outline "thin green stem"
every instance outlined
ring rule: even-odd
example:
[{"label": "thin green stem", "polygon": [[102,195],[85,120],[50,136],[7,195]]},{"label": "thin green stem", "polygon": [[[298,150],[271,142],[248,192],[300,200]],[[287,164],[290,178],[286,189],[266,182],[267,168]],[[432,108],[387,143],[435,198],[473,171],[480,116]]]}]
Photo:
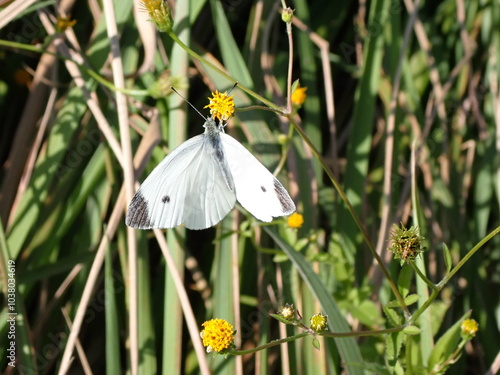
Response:
[{"label": "thin green stem", "polygon": [[269,111],[275,113],[279,115],[284,115],[284,114],[283,110],[279,109],[269,108],[270,107],[255,105],[251,105],[253,106],[242,107],[236,108],[236,112],[244,112],[252,110],[258,110]]},{"label": "thin green stem", "polygon": [[495,236],[500,233],[500,226],[496,228],[477,243],[458,263],[443,279],[438,285],[438,287],[444,286],[476,252],[485,244]]},{"label": "thin green stem", "polygon": [[[237,83],[235,79],[219,68],[195,52],[186,45],[176,36],[174,32],[171,31],[167,34],[192,57],[198,60],[208,66],[212,69],[216,71],[225,78],[234,83]],[[259,95],[250,89],[238,82],[238,86],[242,90],[255,98],[270,107],[280,112],[281,113],[282,111],[279,107],[270,101]]]},{"label": "thin green stem", "polygon": [[[289,60],[288,64],[287,83],[287,112],[290,113],[292,112],[291,88],[292,84],[293,62],[294,52],[292,32],[292,25],[291,21],[286,23],[286,28],[288,37],[289,47]],[[283,11],[287,10],[285,1],[282,1],[284,6]]]},{"label": "thin green stem", "polygon": [[118,89],[113,83],[105,79],[95,71],[91,69],[86,66],[74,61],[74,60],[53,52],[48,51],[40,47],[11,41],[0,40],[0,46],[3,46],[16,49],[20,49],[25,51],[34,52],[40,54],[48,54],[56,57],[62,60],[70,61],[79,67],[80,69],[84,71],[102,85],[115,92],[119,92],[123,93],[127,95],[140,96],[150,96],[149,92],[146,90]]},{"label": "thin green stem", "polygon": [[405,350],[406,358],[406,370],[405,375],[409,375],[413,374],[412,359],[412,336],[410,335],[406,335],[406,346]]},{"label": "thin green stem", "polygon": [[365,337],[369,336],[380,335],[396,332],[402,331],[406,326],[406,325],[385,329],[368,331],[348,332],[343,333],[323,332],[317,334],[326,337],[340,338],[353,337]]},{"label": "thin green stem", "polygon": [[444,372],[448,367],[456,362],[466,342],[462,340],[459,344],[457,348],[452,355],[449,356],[445,361],[441,363],[436,365],[437,366],[431,370],[433,371],[429,373],[429,375],[440,374],[444,373]]},{"label": "thin green stem", "polygon": [[324,332],[316,333],[312,334],[309,330],[292,336],[287,337],[282,339],[274,340],[266,344],[258,346],[254,348],[246,350],[232,350],[227,353],[233,355],[242,355],[254,353],[263,350],[268,349],[272,347],[296,340],[304,337],[317,335],[329,338],[365,337],[369,336],[386,334],[403,330],[406,327],[404,326],[397,327],[386,329],[371,331],[347,332],[340,333],[328,332]]},{"label": "thin green stem", "polygon": [[286,162],[288,153],[290,147],[294,129],[293,127],[289,127],[287,139],[286,143],[282,148],[282,154],[279,162],[277,167],[276,168],[274,174],[275,175],[281,171],[281,170],[284,166]]},{"label": "thin green stem", "polygon": [[403,310],[405,311],[405,315],[409,316],[410,314],[408,309],[403,299],[382,260],[375,249],[369,238],[368,234],[359,217],[349,201],[345,193],[338,182],[337,182],[333,173],[324,160],[322,156],[307,136],[303,130],[295,120],[292,115],[286,115],[292,125],[309,147],[319,162],[342,199],[360,231],[373,256],[376,260],[388,282],[390,287]]},{"label": "thin green stem", "polygon": [[436,290],[437,288],[437,286],[428,279],[425,274],[423,274],[421,270],[417,267],[415,263],[413,262],[414,261],[410,262],[410,265],[418,275],[432,290]]},{"label": "thin green stem", "polygon": [[306,332],[302,332],[302,333],[292,336],[277,340],[272,341],[266,344],[258,346],[254,348],[246,350],[232,350],[227,354],[236,355],[242,355],[254,353],[263,350],[276,346],[305,337],[310,335],[310,333]]},{"label": "thin green stem", "polygon": [[500,233],[500,226],[496,228],[477,243],[459,262],[441,281],[432,292],[428,299],[425,302],[413,315],[409,323],[415,322],[437,297],[441,291],[448,282],[478,250],[485,244],[495,236]]}]

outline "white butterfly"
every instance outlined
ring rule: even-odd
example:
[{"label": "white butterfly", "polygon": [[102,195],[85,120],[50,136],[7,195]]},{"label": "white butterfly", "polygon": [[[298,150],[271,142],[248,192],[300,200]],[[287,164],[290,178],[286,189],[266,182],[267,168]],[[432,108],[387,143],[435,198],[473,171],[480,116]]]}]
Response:
[{"label": "white butterfly", "polygon": [[139,229],[162,228],[172,228],[182,224],[191,229],[203,229],[213,226],[222,220],[235,205],[236,200],[257,219],[266,222],[272,221],[273,217],[288,215],[295,211],[296,207],[285,188],[252,154],[235,139],[224,133],[222,123],[217,124],[213,118],[209,116],[204,123],[205,132],[186,141],[164,158],[145,180],[130,203],[126,217],[126,225]]}]

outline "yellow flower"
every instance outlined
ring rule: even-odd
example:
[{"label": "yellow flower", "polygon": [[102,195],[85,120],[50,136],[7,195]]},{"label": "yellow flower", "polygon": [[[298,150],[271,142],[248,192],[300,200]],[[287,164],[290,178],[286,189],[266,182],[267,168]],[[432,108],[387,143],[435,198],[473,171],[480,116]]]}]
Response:
[{"label": "yellow flower", "polygon": [[211,103],[203,108],[210,108],[210,113],[213,118],[218,119],[223,121],[227,121],[234,113],[234,101],[233,96],[228,96],[226,92],[220,94],[217,90],[212,93],[212,97],[208,98]]},{"label": "yellow flower", "polygon": [[284,318],[288,320],[290,320],[294,319],[295,313],[295,309],[293,305],[294,304],[290,305],[287,303],[283,306],[279,312],[280,315]]},{"label": "yellow flower", "polygon": [[324,331],[327,327],[327,316],[324,315],[320,313],[311,317],[310,322],[310,328],[316,332],[320,332]]},{"label": "yellow flower", "polygon": [[462,337],[469,340],[473,338],[478,330],[479,327],[477,322],[473,319],[465,319],[461,325],[461,329]]},{"label": "yellow flower", "polygon": [[291,23],[292,19],[293,19],[293,15],[294,11],[290,8],[289,7],[284,9],[283,8],[282,15],[282,20],[287,23]]},{"label": "yellow flower", "polygon": [[304,222],[303,215],[302,215],[298,213],[293,213],[292,215],[288,217],[288,226],[292,228],[300,228],[303,224]]},{"label": "yellow flower", "polygon": [[73,27],[76,23],[78,21],[74,20],[71,20],[71,15],[68,15],[68,17],[64,17],[58,16],[56,26],[57,29],[62,32],[66,30],[68,28]]},{"label": "yellow flower", "polygon": [[160,32],[167,32],[171,31],[173,24],[170,11],[165,0],[140,0],[144,8],[148,13],[151,18],[150,20],[153,21]]},{"label": "yellow flower", "polygon": [[304,102],[308,95],[304,92],[307,90],[307,87],[300,87],[300,83],[292,94],[292,96],[291,100],[293,105],[297,106],[301,106]]},{"label": "yellow flower", "polygon": [[207,354],[213,351],[220,352],[230,347],[233,342],[235,333],[231,324],[226,321],[222,319],[213,319],[203,323],[202,326],[206,328],[200,333],[203,343],[206,348]]}]

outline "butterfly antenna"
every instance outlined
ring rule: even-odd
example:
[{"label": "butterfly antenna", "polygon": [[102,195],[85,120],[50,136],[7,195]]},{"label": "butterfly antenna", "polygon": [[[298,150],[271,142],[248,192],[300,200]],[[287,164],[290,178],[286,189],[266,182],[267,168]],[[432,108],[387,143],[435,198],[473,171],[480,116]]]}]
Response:
[{"label": "butterfly antenna", "polygon": [[172,86],[170,86],[171,90],[181,97],[183,99],[206,121],[207,121],[206,117],[191,103],[182,95]]},{"label": "butterfly antenna", "polygon": [[236,81],[233,86],[228,92],[228,95],[232,92],[239,83],[240,82]]}]

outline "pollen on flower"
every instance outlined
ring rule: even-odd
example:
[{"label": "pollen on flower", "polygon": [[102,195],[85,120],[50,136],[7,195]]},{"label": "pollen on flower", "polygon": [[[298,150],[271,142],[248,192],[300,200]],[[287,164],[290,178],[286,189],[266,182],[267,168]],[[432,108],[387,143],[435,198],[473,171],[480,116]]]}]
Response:
[{"label": "pollen on flower", "polygon": [[316,332],[320,332],[324,331],[327,327],[327,316],[324,315],[320,313],[312,316],[310,320],[310,328]]},{"label": "pollen on flower", "polygon": [[287,222],[288,222],[288,226],[292,228],[299,228],[303,225],[304,221],[303,215],[302,215],[298,213],[293,213],[293,214],[289,216]]},{"label": "pollen on flower", "polygon": [[148,13],[151,18],[150,20],[155,23],[156,26],[160,32],[167,32],[172,29],[173,23],[171,16],[170,10],[165,0],[140,0],[143,7]]},{"label": "pollen on flower", "polygon": [[479,327],[477,322],[473,319],[467,319],[462,322],[461,326],[461,330],[462,334],[465,338],[470,339],[475,336],[476,332],[477,332]]},{"label": "pollen on flower", "polygon": [[208,354],[213,351],[220,352],[230,347],[233,342],[234,338],[234,333],[233,326],[225,320],[221,319],[213,319],[203,323],[204,330],[200,334],[203,344],[206,348]]},{"label": "pollen on flower", "polygon": [[218,119],[222,121],[227,121],[234,113],[234,101],[233,96],[228,96],[226,92],[220,94],[217,90],[212,93],[212,97],[207,99],[211,102],[203,108],[210,108],[210,114],[214,119]]},{"label": "pollen on flower", "polygon": [[304,92],[307,90],[307,87],[300,87],[300,85],[299,84],[292,94],[292,96],[291,100],[293,105],[297,106],[301,106],[305,101],[308,95]]}]

